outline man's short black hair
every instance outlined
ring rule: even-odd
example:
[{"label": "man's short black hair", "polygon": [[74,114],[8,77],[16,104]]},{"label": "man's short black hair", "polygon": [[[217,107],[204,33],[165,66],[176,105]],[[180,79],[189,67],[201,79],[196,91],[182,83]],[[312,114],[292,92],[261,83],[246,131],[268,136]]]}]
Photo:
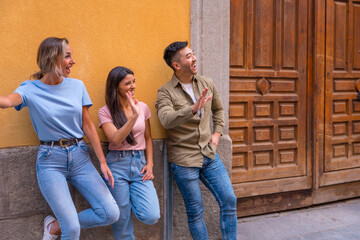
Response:
[{"label": "man's short black hair", "polygon": [[173,60],[178,51],[184,48],[188,45],[188,42],[186,41],[182,42],[180,41],[179,41],[171,43],[168,47],[165,48],[163,57],[168,66],[172,68],[175,72],[175,70],[172,65]]}]

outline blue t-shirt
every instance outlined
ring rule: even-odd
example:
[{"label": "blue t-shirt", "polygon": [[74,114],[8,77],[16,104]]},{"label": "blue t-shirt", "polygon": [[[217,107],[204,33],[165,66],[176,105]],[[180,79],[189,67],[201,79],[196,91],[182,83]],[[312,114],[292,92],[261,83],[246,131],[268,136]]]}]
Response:
[{"label": "blue t-shirt", "polygon": [[22,99],[22,103],[14,108],[18,111],[24,107],[28,107],[31,119],[34,129],[41,141],[55,141],[64,138],[80,138],[84,136],[82,128],[82,107],[85,106],[91,107],[92,103],[83,82],[79,80],[64,77],[62,82],[57,85],[48,85],[38,80],[31,81],[31,80],[24,81],[14,92],[19,93]]}]

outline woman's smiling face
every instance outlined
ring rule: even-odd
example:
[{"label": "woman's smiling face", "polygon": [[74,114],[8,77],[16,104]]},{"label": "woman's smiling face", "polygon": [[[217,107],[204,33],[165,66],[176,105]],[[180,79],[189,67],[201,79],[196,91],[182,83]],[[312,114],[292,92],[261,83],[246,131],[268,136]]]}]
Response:
[{"label": "woman's smiling face", "polygon": [[73,58],[71,46],[68,44],[67,43],[65,50],[65,55],[61,62],[61,69],[64,77],[69,77],[69,76],[71,72],[71,68],[76,62],[74,58]]},{"label": "woman's smiling face", "polygon": [[131,93],[134,98],[135,92],[135,80],[134,75],[130,74],[127,75],[122,79],[118,86],[118,93],[121,97],[126,98],[126,92],[131,92]]}]

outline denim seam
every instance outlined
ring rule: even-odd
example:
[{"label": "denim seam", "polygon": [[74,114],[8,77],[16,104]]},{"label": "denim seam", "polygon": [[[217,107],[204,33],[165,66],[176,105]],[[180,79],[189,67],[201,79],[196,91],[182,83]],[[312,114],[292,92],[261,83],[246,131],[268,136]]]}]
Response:
[{"label": "denim seam", "polygon": [[[141,209],[142,204],[140,204],[140,201],[138,197],[138,194],[135,194],[136,200],[137,198],[137,202],[138,204],[136,205],[140,206],[140,207],[139,211],[135,211],[138,213],[138,216],[136,216],[142,223],[143,219],[143,214],[144,216],[143,211],[142,207]],[[130,195],[131,202],[132,200],[133,202],[133,197],[132,199]],[[135,213],[134,210],[133,212]]]},{"label": "denim seam", "polygon": [[[200,175],[202,179],[202,181],[207,183],[207,184],[210,191],[210,187],[212,191],[211,191],[217,200],[220,208],[220,218],[224,218],[222,208],[223,203],[222,202],[220,198],[217,193],[213,187],[209,182],[203,175],[201,172]],[[226,237],[224,232],[223,232],[225,228],[225,226],[223,222],[223,221],[220,220],[222,234],[225,238]],[[226,238],[223,239],[226,240]]]},{"label": "denim seam", "polygon": [[[83,189],[89,193],[97,202],[101,205],[104,210],[106,216],[105,219],[104,223],[105,221],[106,223],[109,219],[109,215],[108,212],[107,212],[105,207],[103,203],[96,198],[89,190],[88,192],[88,188],[86,188],[81,184],[77,181],[75,179],[74,182],[75,182],[80,185],[78,186],[83,188],[81,189]],[[85,228],[89,228],[99,226],[97,223],[96,225],[92,226],[88,226]],[[93,211],[94,211],[92,207],[91,207]]]},{"label": "denim seam", "polygon": [[45,191],[45,189],[43,187],[43,185],[41,181],[39,181],[39,177],[38,177],[40,173],[39,174],[39,170],[37,167],[37,179],[39,187],[42,193],[43,191],[46,193],[41,195],[45,196],[44,197],[44,199],[46,194],[47,197],[47,191]]},{"label": "denim seam", "polygon": [[[135,167],[138,168],[138,164],[137,163],[139,159],[140,163],[141,165],[142,163],[141,156],[137,156],[137,153],[135,157],[135,154],[132,154],[132,158],[131,162],[135,161]],[[140,211],[136,211],[138,214],[137,218],[141,221],[143,221],[139,219],[143,219],[143,209],[142,208],[138,210]],[[141,206],[139,198],[137,193],[134,194],[136,199],[137,199],[138,206]],[[141,176],[140,171],[141,173],[141,169],[139,169],[139,176]],[[130,194],[130,198],[132,202],[133,200]],[[130,183],[131,185],[131,180]]]},{"label": "denim seam", "polygon": [[80,141],[76,146],[78,147],[81,152],[87,154],[88,153],[87,148],[87,147],[85,144],[86,151],[82,149]]}]

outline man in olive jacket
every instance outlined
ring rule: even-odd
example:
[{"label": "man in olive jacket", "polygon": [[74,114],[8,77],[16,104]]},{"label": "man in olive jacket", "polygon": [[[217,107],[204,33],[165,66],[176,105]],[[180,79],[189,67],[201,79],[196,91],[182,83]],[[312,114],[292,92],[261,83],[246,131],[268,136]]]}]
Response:
[{"label": "man in olive jacket", "polygon": [[[203,216],[203,205],[199,183],[199,178],[215,197],[220,207],[220,226],[223,239],[236,239],[237,232],[236,199],[230,180],[225,168],[216,151],[217,146],[224,127],[224,109],[218,92],[212,80],[197,74],[196,58],[192,49],[187,46],[188,42],[174,42],[167,47],[164,52],[164,60],[174,71],[172,79],[159,89],[156,102],[156,108],[160,121],[167,132],[166,138],[168,158],[174,178],[180,190],[185,204],[190,232],[194,239],[209,239]],[[213,124],[213,132],[211,128],[211,120]]]}]

